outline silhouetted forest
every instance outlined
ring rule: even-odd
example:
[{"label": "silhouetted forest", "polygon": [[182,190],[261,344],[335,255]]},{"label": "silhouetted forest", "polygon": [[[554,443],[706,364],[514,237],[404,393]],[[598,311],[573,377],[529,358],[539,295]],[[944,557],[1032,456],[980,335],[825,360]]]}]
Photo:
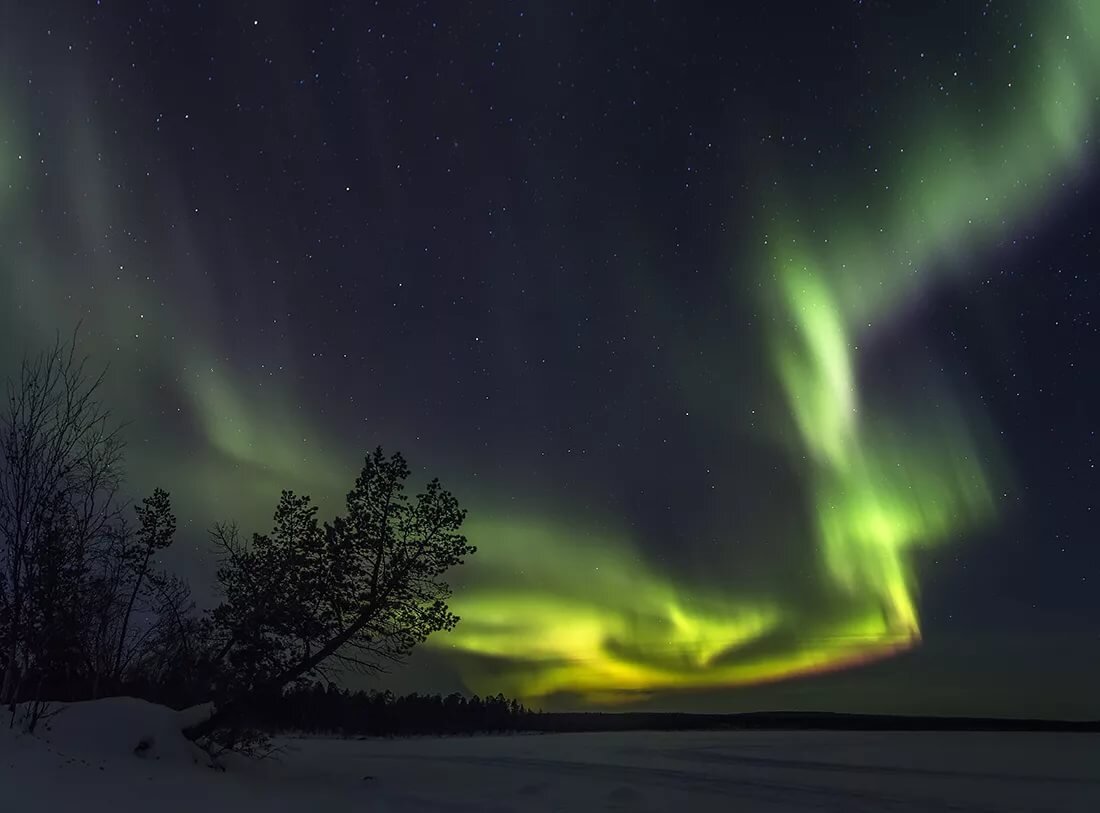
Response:
[{"label": "silhouetted forest", "polygon": [[1074,721],[965,717],[943,717],[796,711],[764,711],[723,714],[665,712],[557,712],[534,714],[529,723],[529,730],[548,732],[766,730],[899,731],[1017,731],[1100,732],[1100,721]]},{"label": "silhouetted forest", "polygon": [[[51,702],[82,700],[124,693],[176,706],[212,701],[213,715],[184,731],[188,737],[230,747],[249,736],[246,721],[303,682],[350,671],[379,672],[389,663],[401,662],[432,633],[452,628],[458,619],[448,608],[451,590],[444,576],[476,550],[460,531],[467,512],[435,478],[414,494],[405,493],[411,470],[399,452],[386,456],[380,447],[366,456],[339,515],[323,522],[309,497],[284,490],[279,497],[270,532],[245,534],[230,520],[210,528],[211,556],[217,559],[218,604],[205,612],[196,607],[189,584],[164,568],[161,554],[173,544],[178,526],[168,491],[157,488],[139,502],[131,502],[123,478],[125,444],[120,423],[102,399],[105,371],[96,372],[79,352],[75,337],[26,358],[7,380],[7,403],[0,403],[0,702],[12,711],[26,703],[20,724],[32,732]],[[487,726],[502,717],[497,703],[479,703],[472,712]]]},{"label": "silhouetted forest", "polygon": [[758,712],[723,714],[640,712],[555,712],[533,711],[516,700],[499,695],[488,697],[412,693],[401,697],[389,691],[353,691],[319,683],[295,688],[254,707],[247,725],[270,734],[294,733],[345,736],[392,736],[625,731],[754,730],[940,731],[944,730],[1100,732],[1099,722],[855,714],[808,712]]},{"label": "silhouetted forest", "polygon": [[330,734],[344,736],[397,736],[478,733],[497,733],[540,730],[539,718],[546,716],[529,710],[517,701],[500,695],[483,698],[475,696],[469,698],[457,693],[442,695],[410,694],[398,697],[389,691],[352,691],[318,682],[310,686],[291,689],[252,707],[247,720],[249,726],[271,733],[289,733]]}]

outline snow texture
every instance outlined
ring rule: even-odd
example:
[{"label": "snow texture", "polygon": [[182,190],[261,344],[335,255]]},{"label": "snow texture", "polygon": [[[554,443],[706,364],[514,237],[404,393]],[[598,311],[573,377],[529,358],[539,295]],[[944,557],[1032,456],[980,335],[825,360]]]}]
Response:
[{"label": "snow texture", "polygon": [[225,772],[215,771],[180,733],[181,725],[202,718],[203,708],[180,713],[127,697],[69,705],[47,721],[48,729],[33,737],[0,728],[0,810],[31,811],[236,813],[316,810],[411,811],[761,811],[771,813],[794,811],[981,811],[1003,813],[1022,811],[1100,811],[1100,734],[924,732],[642,732],[373,740],[283,739],[276,757],[258,762],[233,761]]}]

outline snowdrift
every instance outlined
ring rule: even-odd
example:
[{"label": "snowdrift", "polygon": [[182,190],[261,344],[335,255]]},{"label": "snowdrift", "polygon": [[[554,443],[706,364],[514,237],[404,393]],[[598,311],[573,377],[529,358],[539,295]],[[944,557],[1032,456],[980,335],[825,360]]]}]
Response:
[{"label": "snowdrift", "polygon": [[42,740],[55,750],[76,757],[98,760],[124,758],[135,758],[191,765],[209,765],[209,760],[206,754],[183,736],[182,729],[195,722],[209,711],[204,708],[180,712],[139,699],[128,697],[115,697],[92,701],[57,705],[49,710],[50,716],[40,722],[34,737]]},{"label": "snowdrift", "polygon": [[[207,708],[180,712],[130,697],[117,697],[70,704],[52,704],[32,735],[23,733],[18,725],[10,728],[6,709],[0,721],[0,810],[31,811],[107,811],[118,813],[145,808],[143,803],[158,802],[158,813],[187,809],[171,803],[189,799],[192,805],[212,796],[206,777],[215,773],[209,766],[209,757],[182,735],[182,728],[208,712]],[[25,706],[17,709],[16,720],[28,711]]]}]

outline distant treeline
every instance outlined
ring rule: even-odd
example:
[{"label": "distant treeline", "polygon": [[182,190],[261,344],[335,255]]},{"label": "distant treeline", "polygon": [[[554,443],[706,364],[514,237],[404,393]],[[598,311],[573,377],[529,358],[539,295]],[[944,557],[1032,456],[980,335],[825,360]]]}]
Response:
[{"label": "distant treeline", "polygon": [[414,694],[398,696],[389,691],[353,691],[319,683],[292,689],[257,706],[248,724],[270,733],[327,734],[341,736],[403,736],[490,733],[539,732],[785,730],[916,731],[1100,731],[1100,722],[1031,720],[961,717],[932,717],[802,712],[767,712],[727,714],[636,712],[613,713],[549,712],[531,710],[518,701],[499,694],[492,697]]},{"label": "distant treeline", "polygon": [[531,730],[551,732],[736,730],[933,731],[1025,731],[1100,732],[1100,721],[1078,721],[961,717],[945,717],[859,714],[793,711],[789,712],[758,712],[723,714],[707,714],[656,712],[587,713],[583,712],[536,714],[531,722]]},{"label": "distant treeline", "polygon": [[537,721],[544,715],[531,711],[517,701],[499,694],[494,697],[468,697],[455,693],[446,696],[414,693],[399,697],[388,691],[353,691],[319,683],[310,686],[294,688],[255,706],[250,713],[248,723],[256,728],[273,733],[294,732],[348,736],[400,736],[481,733],[496,733],[541,730]]}]

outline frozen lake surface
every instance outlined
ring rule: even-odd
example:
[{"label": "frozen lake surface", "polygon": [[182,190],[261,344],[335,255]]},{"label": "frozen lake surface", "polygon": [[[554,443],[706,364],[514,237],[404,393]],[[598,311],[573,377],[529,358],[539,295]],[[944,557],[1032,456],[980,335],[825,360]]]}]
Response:
[{"label": "frozen lake surface", "polygon": [[1026,733],[914,732],[630,732],[382,741],[285,741],[287,762],[340,777],[364,775],[373,791],[417,810],[440,810],[824,811],[1100,811],[1100,736]]},{"label": "frozen lake surface", "polygon": [[69,706],[34,738],[0,727],[0,809],[28,813],[32,811],[233,813],[289,811],[662,811],[835,811],[841,813],[868,811],[1100,812],[1100,734],[933,732],[629,732],[370,740],[281,738],[277,757],[257,762],[229,761],[225,772],[213,771],[180,733],[181,714],[128,697]]}]

